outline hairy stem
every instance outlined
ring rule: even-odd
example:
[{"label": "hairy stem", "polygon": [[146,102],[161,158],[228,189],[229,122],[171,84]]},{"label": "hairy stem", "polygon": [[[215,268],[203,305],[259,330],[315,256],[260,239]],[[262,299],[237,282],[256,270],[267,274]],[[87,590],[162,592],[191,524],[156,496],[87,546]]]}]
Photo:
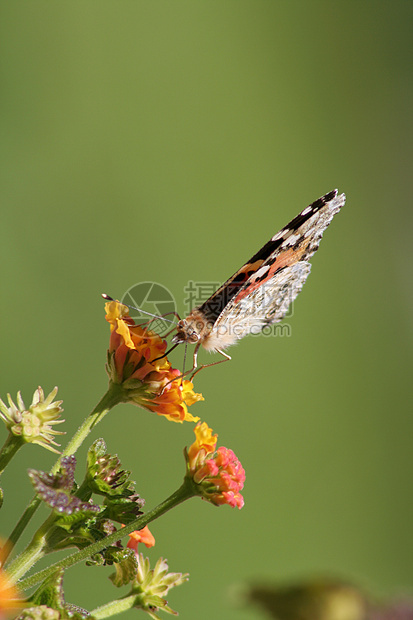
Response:
[{"label": "hairy stem", "polygon": [[130,595],[120,599],[118,599],[110,602],[97,608],[91,612],[91,616],[96,620],[103,620],[103,619],[123,612],[133,608],[136,601],[136,595]]},{"label": "hairy stem", "polygon": [[[122,390],[120,385],[110,383],[110,388],[97,405],[84,421],[68,444],[59,458],[51,469],[52,474],[56,473],[59,468],[61,460],[64,456],[69,456],[75,453],[92,430],[114,406],[122,402]],[[27,507],[8,539],[10,544],[9,549],[9,553],[20,537],[42,501],[35,495]]]},{"label": "hairy stem", "polygon": [[12,579],[18,579],[19,575],[23,575],[39,560],[47,554],[47,535],[49,530],[52,526],[56,518],[54,513],[52,512],[46,520],[36,532],[27,548],[16,558],[10,567],[9,573]]},{"label": "hairy stem", "polygon": [[19,448],[23,446],[23,440],[10,432],[0,452],[0,476],[8,464],[13,457],[19,449]]},{"label": "hairy stem", "polygon": [[[146,525],[189,498],[196,495],[192,481],[186,477],[181,487],[168,498],[156,507],[131,523],[103,539],[98,541],[52,565],[47,568],[19,581],[18,586],[21,591],[28,589],[47,578],[59,568],[65,569],[87,559],[91,556],[116,542],[133,531],[143,529]],[[13,563],[9,568],[7,572],[9,577],[12,581],[16,581],[21,575],[15,568]]]}]

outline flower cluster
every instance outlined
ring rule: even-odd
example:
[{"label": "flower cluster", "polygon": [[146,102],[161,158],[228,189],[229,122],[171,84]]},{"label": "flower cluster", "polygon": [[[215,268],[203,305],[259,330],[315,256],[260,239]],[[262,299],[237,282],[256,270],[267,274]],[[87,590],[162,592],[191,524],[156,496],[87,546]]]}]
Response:
[{"label": "flower cluster", "polygon": [[65,421],[59,418],[62,411],[61,405],[62,401],[57,401],[53,402],[58,390],[56,386],[45,399],[43,389],[39,386],[34,394],[31,404],[27,409],[19,391],[17,395],[17,406],[13,401],[9,393],[8,398],[9,408],[0,398],[0,416],[4,421],[10,433],[16,437],[20,438],[23,443],[35,443],[55,453],[60,453],[57,449],[53,448],[50,444],[60,446],[53,440],[53,436],[66,434],[53,429],[52,425],[60,424]]},{"label": "flower cluster", "polygon": [[192,416],[188,411],[187,407],[204,398],[193,391],[193,385],[190,381],[182,380],[180,370],[172,368],[165,354],[167,344],[158,334],[135,324],[129,313],[128,308],[116,301],[111,301],[106,304],[106,320],[110,323],[111,331],[107,369],[111,381],[116,384],[120,384],[124,392],[124,402],[131,402],[176,422],[191,421],[198,422],[199,418]]},{"label": "flower cluster", "polygon": [[223,446],[215,450],[218,435],[213,435],[211,430],[206,423],[198,423],[194,429],[196,440],[185,453],[187,465],[187,476],[191,478],[197,487],[197,493],[204,499],[216,505],[228,504],[233,507],[243,508],[244,500],[240,492],[244,486],[245,478],[245,471],[233,451]]}]

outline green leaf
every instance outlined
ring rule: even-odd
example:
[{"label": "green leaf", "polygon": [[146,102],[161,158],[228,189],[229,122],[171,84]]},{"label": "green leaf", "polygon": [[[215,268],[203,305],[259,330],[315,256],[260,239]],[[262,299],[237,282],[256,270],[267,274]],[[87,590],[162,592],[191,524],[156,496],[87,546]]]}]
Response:
[{"label": "green leaf", "polygon": [[104,508],[101,514],[102,518],[110,519],[125,525],[135,520],[139,515],[143,514],[141,509],[142,505],[142,500],[137,496],[132,496],[129,498],[122,498],[116,499],[106,498],[104,502]]},{"label": "green leaf", "polygon": [[64,569],[59,569],[41,584],[41,585],[29,599],[29,602],[38,605],[45,605],[60,612],[63,612],[65,605],[63,587],[63,581]]},{"label": "green leaf", "polygon": [[[26,608],[19,617],[19,620],[83,620],[89,616],[89,612],[77,606],[65,602],[63,587],[63,582],[64,570],[59,568],[55,573],[45,580],[35,593],[28,599],[29,603],[34,603],[34,607]],[[54,615],[51,611],[55,611]]]},{"label": "green leaf", "polygon": [[102,518],[112,519],[117,522],[125,524],[129,523],[142,513],[144,502],[135,491],[135,482],[129,480],[130,472],[122,469],[121,463],[117,456],[108,454],[103,439],[98,439],[93,443],[88,452],[87,463],[87,473],[81,488],[85,497],[85,487],[92,492],[105,497],[105,510],[100,514]]},{"label": "green leaf", "polygon": [[124,549],[125,553],[126,551],[124,558],[119,562],[115,564],[115,573],[111,574],[109,577],[113,583],[116,587],[120,587],[129,583],[135,579],[138,567],[136,555],[132,549]]},{"label": "green leaf", "polygon": [[87,472],[85,480],[92,492],[108,497],[129,497],[135,494],[135,482],[129,480],[130,471],[120,469],[122,465],[117,455],[111,455],[106,452],[106,446],[103,439],[97,439],[89,449],[87,459]]},{"label": "green leaf", "polygon": [[86,561],[86,565],[90,566],[95,565],[111,565],[119,563],[124,560],[127,553],[130,549],[125,549],[121,547],[113,546],[108,546],[108,547],[97,553],[93,555],[90,559]]},{"label": "green leaf", "polygon": [[101,508],[98,506],[94,506],[93,504],[89,504],[90,508],[94,508],[92,512],[90,509],[84,510],[82,505],[75,513],[69,514],[65,514],[65,513],[57,515],[56,516],[55,524],[69,532],[75,531],[78,524],[83,527],[87,526],[88,521],[94,523],[96,519],[97,514],[96,507],[100,512]]}]

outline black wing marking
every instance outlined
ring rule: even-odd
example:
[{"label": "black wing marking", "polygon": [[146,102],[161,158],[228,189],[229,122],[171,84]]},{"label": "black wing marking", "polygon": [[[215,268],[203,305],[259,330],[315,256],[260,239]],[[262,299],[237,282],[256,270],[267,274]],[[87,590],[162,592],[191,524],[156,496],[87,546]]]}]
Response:
[{"label": "black wing marking", "polygon": [[[238,299],[240,293],[247,288],[250,289],[251,283],[259,285],[261,281],[267,279],[283,268],[282,264],[264,272],[253,281],[254,277],[264,267],[273,265],[278,257],[283,251],[282,246],[288,245],[288,239],[324,207],[336,199],[337,190],[333,190],[307,207],[288,224],[276,234],[255,254],[205,302],[198,309],[210,322],[215,323],[220,316],[234,299]],[[312,248],[315,244],[318,248],[319,238],[317,243],[308,247],[307,257],[311,256],[317,248]],[[323,226],[320,237],[321,239],[322,232],[330,222],[334,214],[339,209],[335,209],[328,222]],[[295,263],[302,257],[297,255]],[[343,199],[341,205],[345,203]]]}]

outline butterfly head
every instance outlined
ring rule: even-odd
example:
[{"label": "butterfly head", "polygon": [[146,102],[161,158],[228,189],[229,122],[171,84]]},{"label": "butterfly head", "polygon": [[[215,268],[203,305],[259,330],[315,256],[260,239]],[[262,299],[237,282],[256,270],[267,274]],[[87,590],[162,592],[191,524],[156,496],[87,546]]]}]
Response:
[{"label": "butterfly head", "polygon": [[186,319],[181,319],[178,323],[176,328],[177,332],[175,336],[171,339],[173,343],[178,344],[186,342],[191,343],[197,343],[200,339],[200,335],[195,326],[194,326]]}]

